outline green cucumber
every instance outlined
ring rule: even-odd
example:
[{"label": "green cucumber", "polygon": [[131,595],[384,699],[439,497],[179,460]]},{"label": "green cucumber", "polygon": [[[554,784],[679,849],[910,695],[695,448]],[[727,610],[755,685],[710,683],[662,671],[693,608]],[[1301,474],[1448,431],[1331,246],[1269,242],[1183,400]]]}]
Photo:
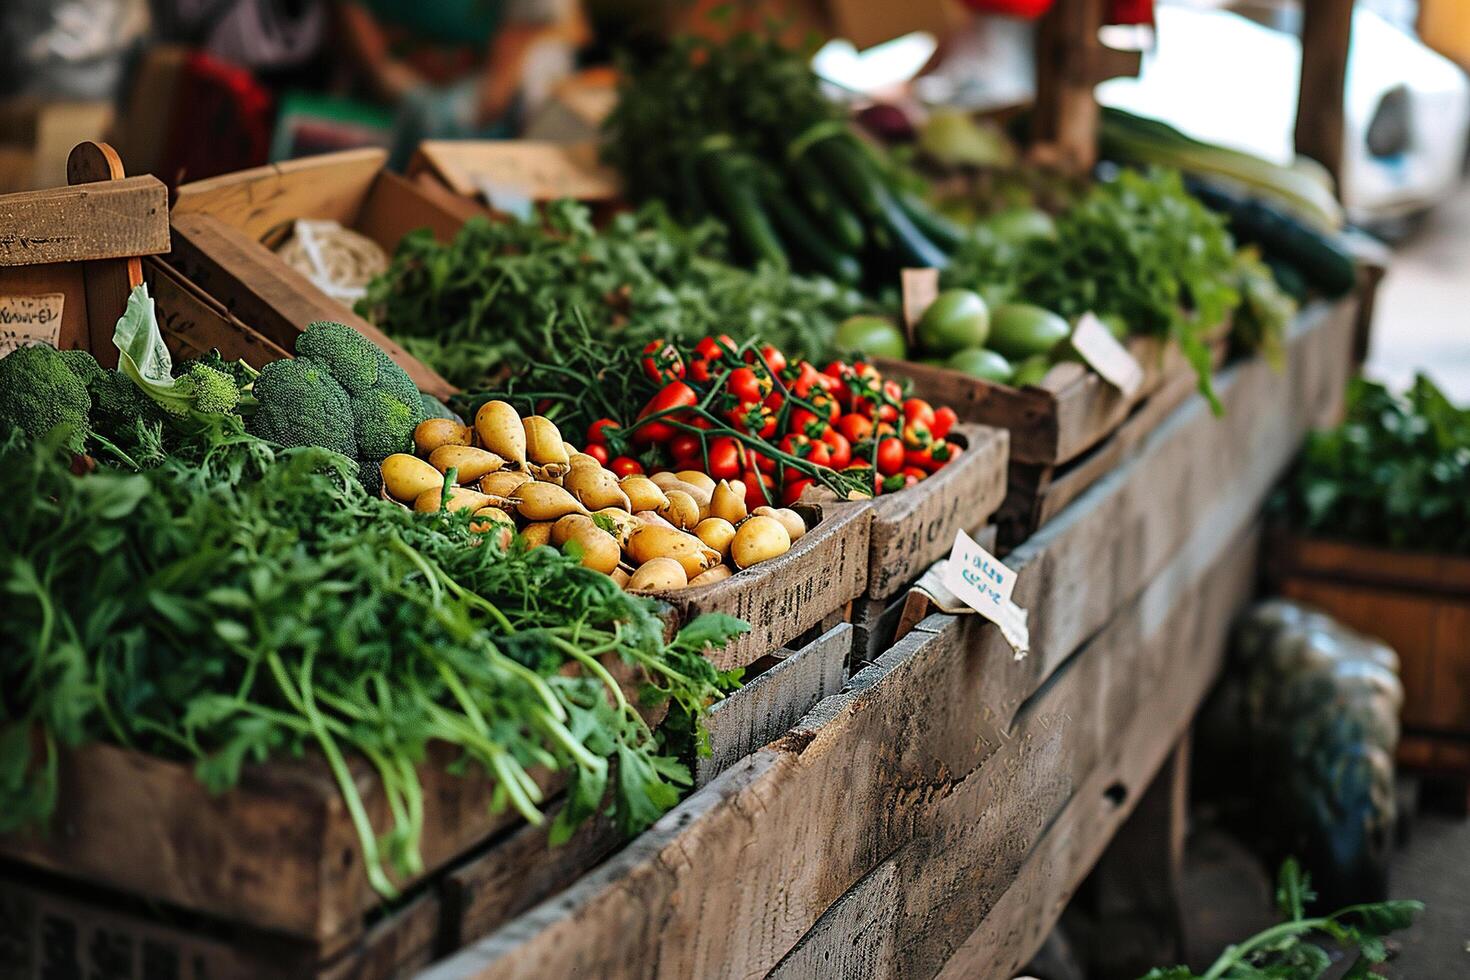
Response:
[{"label": "green cucumber", "polygon": [[907,266],[945,269],[949,264],[949,256],[922,233],[886,186],[879,184],[876,191],[880,206],[879,219],[892,236],[894,247],[902,263]]},{"label": "green cucumber", "polygon": [[820,219],[840,247],[854,253],[862,249],[866,239],[863,223],[853,211],[837,198],[828,181],[809,152],[797,158],[790,167],[797,187],[812,213]]},{"label": "green cucumber", "polygon": [[911,192],[898,191],[894,193],[900,205],[915,226],[937,246],[946,252],[953,252],[960,246],[967,236],[964,230],[946,217],[933,210],[927,203]]},{"label": "green cucumber", "polygon": [[881,220],[883,216],[883,196],[886,192],[886,187],[871,170],[861,148],[845,137],[830,137],[815,144],[807,152],[816,156],[814,163],[823,169],[827,177],[838,189],[846,201],[864,218]]},{"label": "green cucumber", "polygon": [[840,250],[822,234],[805,213],[777,184],[776,178],[772,175],[761,187],[760,200],[784,240],[816,270],[840,282],[851,285],[860,281],[863,273],[862,265],[855,257]]},{"label": "green cucumber", "polygon": [[782,241],[761,205],[754,180],[756,175],[749,167],[743,167],[734,153],[727,151],[710,151],[701,156],[700,164],[709,196],[728,221],[738,243],[754,261],[767,261],[789,268],[789,260]]}]

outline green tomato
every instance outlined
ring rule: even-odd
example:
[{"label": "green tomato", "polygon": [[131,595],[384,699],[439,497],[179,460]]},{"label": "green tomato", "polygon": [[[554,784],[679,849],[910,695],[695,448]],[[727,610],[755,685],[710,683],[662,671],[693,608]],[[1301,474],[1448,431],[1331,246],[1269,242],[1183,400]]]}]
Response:
[{"label": "green tomato", "polygon": [[984,346],[989,332],[990,319],[988,306],[979,294],[971,290],[951,289],[942,291],[921,317],[916,326],[916,337],[920,345],[929,352],[948,355],[967,348]]},{"label": "green tomato", "polygon": [[851,317],[841,323],[836,331],[835,344],[842,352],[859,352],[871,356],[881,356],[897,359],[906,359],[907,347],[903,333],[888,320],[874,316],[859,315]]},{"label": "green tomato", "polygon": [[1013,374],[1012,366],[1006,358],[993,350],[977,347],[972,347],[955,352],[946,362],[946,367],[977,378],[1009,384]]},{"label": "green tomato", "polygon": [[988,346],[1010,358],[1018,360],[1050,352],[1069,337],[1071,331],[1067,321],[1055,313],[1031,304],[1013,303],[999,307],[995,312]]},{"label": "green tomato", "polygon": [[1052,366],[1052,362],[1046,354],[1039,354],[1026,358],[1015,365],[1015,369],[1010,382],[1014,387],[1020,387],[1037,384],[1045,376]]},{"label": "green tomato", "polygon": [[989,229],[1001,240],[1009,243],[1020,244],[1034,239],[1055,240],[1057,236],[1055,223],[1048,213],[1030,208],[1017,208],[993,214],[983,222],[983,226]]}]

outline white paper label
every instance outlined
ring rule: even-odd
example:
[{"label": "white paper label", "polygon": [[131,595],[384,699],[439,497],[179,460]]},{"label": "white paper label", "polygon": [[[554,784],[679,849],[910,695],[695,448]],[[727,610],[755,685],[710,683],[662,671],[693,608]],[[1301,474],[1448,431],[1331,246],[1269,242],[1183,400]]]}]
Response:
[{"label": "white paper label", "polygon": [[1029,650],[1028,612],[1010,601],[1017,575],[961,530],[956,532],[955,544],[944,568],[943,585],[967,606],[999,626],[1003,634],[1015,651],[1017,659],[1024,657]]},{"label": "white paper label", "polygon": [[534,199],[521,189],[511,185],[499,182],[484,175],[476,174],[472,179],[480,192],[492,209],[523,221],[529,221],[534,215]]},{"label": "white paper label", "polygon": [[925,312],[938,296],[939,288],[939,270],[932,268],[906,268],[900,270],[902,302],[902,313],[907,337],[910,343],[914,342],[916,325]]},{"label": "white paper label", "polygon": [[0,296],[0,358],[21,346],[43,343],[58,346],[65,297],[64,293],[47,293],[24,296]]},{"label": "white paper label", "polygon": [[1107,381],[1131,398],[1143,384],[1144,373],[1138,362],[1126,348],[1122,346],[1098,317],[1091,313],[1086,313],[1080,319],[1071,336],[1071,345],[1088,365]]}]

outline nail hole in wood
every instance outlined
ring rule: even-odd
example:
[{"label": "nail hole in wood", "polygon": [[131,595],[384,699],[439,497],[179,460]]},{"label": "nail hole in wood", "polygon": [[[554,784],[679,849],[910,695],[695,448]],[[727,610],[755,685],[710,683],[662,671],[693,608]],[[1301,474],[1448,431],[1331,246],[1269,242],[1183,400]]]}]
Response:
[{"label": "nail hole in wood", "polygon": [[1120,782],[1115,782],[1108,787],[1104,792],[1105,798],[1115,807],[1122,805],[1127,797],[1127,788]]}]

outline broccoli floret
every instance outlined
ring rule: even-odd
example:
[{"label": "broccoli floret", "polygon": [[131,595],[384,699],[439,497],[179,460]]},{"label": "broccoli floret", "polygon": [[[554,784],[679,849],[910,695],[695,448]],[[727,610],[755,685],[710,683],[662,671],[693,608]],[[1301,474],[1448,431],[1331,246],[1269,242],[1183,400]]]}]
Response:
[{"label": "broccoli floret", "polygon": [[422,418],[421,409],[416,411],[408,405],[384,392],[372,391],[360,396],[348,396],[354,419],[354,431],[358,440],[359,454],[363,460],[376,462],[394,453],[405,451],[411,441],[414,428]]},{"label": "broccoli floret", "polygon": [[354,395],[363,394],[379,386],[380,376],[395,367],[382,350],[355,330],[343,324],[329,321],[315,321],[297,338],[295,349],[298,356],[312,357],[322,362],[348,393]]},{"label": "broccoli floret", "polygon": [[178,373],[185,373],[197,365],[209,367],[228,375],[236,384],[237,388],[244,388],[250,384],[258,373],[241,360],[226,360],[217,349],[212,349],[208,354],[182,362],[178,367]]},{"label": "broccoli floret", "polygon": [[235,380],[228,374],[204,364],[196,363],[179,379],[180,387],[188,389],[194,408],[201,412],[212,413],[226,413],[232,411],[240,402],[240,392]]},{"label": "broccoli floret", "polygon": [[41,439],[60,424],[71,428],[66,444],[68,448],[78,453],[83,452],[90,429],[89,414],[92,402],[86,386],[71,368],[66,357],[53,347],[38,345],[17,348],[0,361],[0,429],[21,429],[32,439]]},{"label": "broccoli floret", "polygon": [[358,448],[354,430],[354,421],[347,393],[322,363],[306,356],[292,360],[281,360],[266,365],[254,383],[253,392],[257,405],[247,424],[250,433],[287,447],[313,445],[331,449],[351,458],[358,458]]},{"label": "broccoli floret", "polygon": [[114,433],[121,431],[132,431],[136,419],[152,424],[161,421],[165,414],[158,404],[138,387],[128,375],[118,370],[101,370],[89,385],[92,401],[92,418],[95,431],[114,441]]},{"label": "broccoli floret", "polygon": [[90,352],[78,349],[60,350],[61,357],[68,368],[85,385],[90,387],[94,380],[104,374],[105,370],[98,363]]}]

